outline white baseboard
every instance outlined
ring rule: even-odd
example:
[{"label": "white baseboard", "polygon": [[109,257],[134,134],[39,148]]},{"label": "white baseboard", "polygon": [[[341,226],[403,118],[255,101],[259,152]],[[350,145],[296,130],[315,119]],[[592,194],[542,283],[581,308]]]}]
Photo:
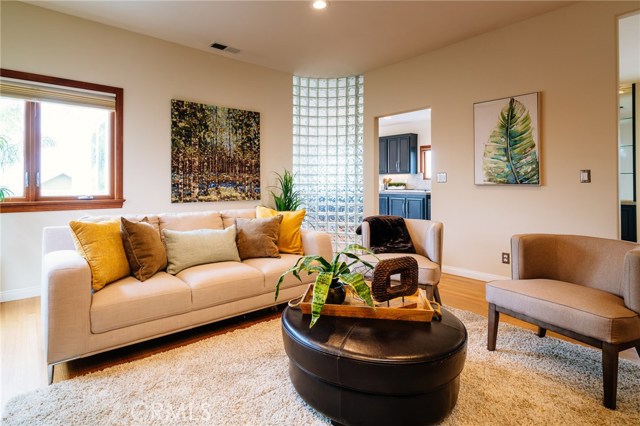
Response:
[{"label": "white baseboard", "polygon": [[442,271],[444,273],[455,275],[478,280],[488,282],[498,280],[510,280],[511,278],[507,276],[503,276],[491,274],[486,273],[472,270],[450,266],[443,266]]},{"label": "white baseboard", "polygon": [[35,297],[40,297],[40,286],[33,286],[25,288],[12,290],[0,291],[0,302],[5,302],[23,299]]}]

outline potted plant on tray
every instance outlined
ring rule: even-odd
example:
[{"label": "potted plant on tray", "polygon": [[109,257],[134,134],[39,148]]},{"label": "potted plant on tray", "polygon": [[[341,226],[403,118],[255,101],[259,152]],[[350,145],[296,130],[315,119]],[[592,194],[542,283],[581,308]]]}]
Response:
[{"label": "potted plant on tray", "polygon": [[325,303],[341,304],[344,300],[346,293],[345,286],[349,289],[369,306],[374,308],[373,302],[369,286],[365,282],[363,274],[359,272],[352,272],[351,269],[355,264],[360,263],[366,271],[375,268],[371,264],[361,259],[359,253],[374,254],[370,250],[357,244],[351,244],[335,254],[330,262],[319,256],[304,256],[298,259],[297,263],[282,274],[277,282],[275,292],[275,301],[279,294],[279,287],[287,274],[291,273],[301,281],[300,274],[303,270],[309,274],[318,273],[313,289],[311,329],[320,316],[321,310]]}]

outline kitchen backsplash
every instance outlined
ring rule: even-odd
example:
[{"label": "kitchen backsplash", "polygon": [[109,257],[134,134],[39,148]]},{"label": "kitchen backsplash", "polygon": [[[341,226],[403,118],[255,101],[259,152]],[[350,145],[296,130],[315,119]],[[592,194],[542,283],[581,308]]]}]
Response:
[{"label": "kitchen backsplash", "polygon": [[392,174],[390,175],[379,175],[379,188],[382,189],[384,188],[383,181],[381,181],[385,178],[391,178],[393,182],[401,182],[407,184],[407,189],[421,189],[429,191],[431,190],[431,180],[425,180],[422,178],[422,174]]}]

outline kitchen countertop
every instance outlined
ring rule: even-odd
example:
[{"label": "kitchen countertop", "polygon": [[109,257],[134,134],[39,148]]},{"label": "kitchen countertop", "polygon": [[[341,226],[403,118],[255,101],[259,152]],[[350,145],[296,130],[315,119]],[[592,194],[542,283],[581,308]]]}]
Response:
[{"label": "kitchen countertop", "polygon": [[382,194],[395,193],[399,193],[412,194],[410,193],[425,194],[430,195],[431,191],[419,189],[389,189],[385,190],[380,190],[379,193]]}]

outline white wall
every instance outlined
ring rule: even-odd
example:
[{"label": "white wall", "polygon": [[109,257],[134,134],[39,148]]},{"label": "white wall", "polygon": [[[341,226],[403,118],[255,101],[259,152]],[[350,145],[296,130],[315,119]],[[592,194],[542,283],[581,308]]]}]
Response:
[{"label": "white wall", "polygon": [[170,204],[170,99],[175,98],[261,112],[261,177],[264,203],[271,202],[264,187],[275,182],[272,172],[291,168],[292,132],[291,79],[290,75],[110,27],[17,2],[3,2],[1,6],[1,26],[0,65],[4,68],[36,73],[120,87],[124,88],[124,195],[126,199],[123,209],[32,213],[0,213],[1,250],[0,255],[0,296],[5,300],[37,294],[40,281],[41,237],[43,226],[67,224],[69,220],[88,214],[153,213],[175,211],[252,207],[260,202]]},{"label": "white wall", "polygon": [[[377,117],[422,108],[427,104],[431,109],[434,172],[448,173],[448,183],[432,183],[432,218],[444,222],[444,257],[445,271],[483,278],[510,275],[510,267],[501,263],[500,252],[510,252],[510,238],[513,234],[533,232],[570,233],[617,238],[619,226],[617,191],[617,121],[616,16],[637,8],[637,3],[599,2],[582,2],[509,26],[394,65],[366,73],[365,122],[365,201],[365,214],[375,214],[377,194]],[[536,91],[541,92],[541,163],[542,185],[538,187],[475,186],[473,174],[473,103]],[[579,169],[592,169],[592,184],[579,184]]]}]

